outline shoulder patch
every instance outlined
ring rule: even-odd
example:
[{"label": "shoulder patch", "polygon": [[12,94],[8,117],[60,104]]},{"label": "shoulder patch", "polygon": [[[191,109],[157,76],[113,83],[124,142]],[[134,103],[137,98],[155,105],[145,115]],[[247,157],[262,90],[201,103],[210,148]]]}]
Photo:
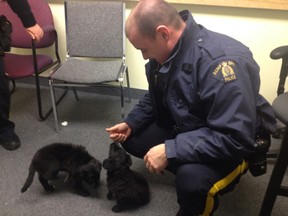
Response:
[{"label": "shoulder patch", "polygon": [[216,78],[216,79],[225,83],[231,82],[232,81],[237,80],[237,77],[235,72],[236,66],[235,62],[230,60],[226,61],[224,61],[219,64],[218,65],[213,71],[212,73],[212,77]]}]

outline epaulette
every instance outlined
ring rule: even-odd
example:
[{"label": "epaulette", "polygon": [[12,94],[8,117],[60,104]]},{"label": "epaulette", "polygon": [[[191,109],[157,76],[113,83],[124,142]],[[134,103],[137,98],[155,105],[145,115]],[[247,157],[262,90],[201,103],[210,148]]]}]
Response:
[{"label": "epaulette", "polygon": [[208,44],[203,41],[203,39],[198,39],[198,44],[197,42],[198,46],[199,46],[207,51],[207,52],[211,57],[213,60],[219,58],[226,55],[225,54],[225,53],[223,49],[217,45],[212,43],[210,43]]}]

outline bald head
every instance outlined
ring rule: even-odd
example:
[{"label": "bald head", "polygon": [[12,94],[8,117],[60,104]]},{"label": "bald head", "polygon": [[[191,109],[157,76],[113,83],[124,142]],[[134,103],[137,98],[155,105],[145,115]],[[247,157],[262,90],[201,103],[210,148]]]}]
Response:
[{"label": "bald head", "polygon": [[176,30],[180,29],[183,22],[181,18],[176,9],[169,4],[165,1],[161,0],[140,0],[139,2],[131,12],[127,20],[125,28],[126,34],[128,38],[131,32],[136,30],[140,34],[145,37],[154,38],[156,33],[156,28],[160,25],[164,25],[172,28]]}]

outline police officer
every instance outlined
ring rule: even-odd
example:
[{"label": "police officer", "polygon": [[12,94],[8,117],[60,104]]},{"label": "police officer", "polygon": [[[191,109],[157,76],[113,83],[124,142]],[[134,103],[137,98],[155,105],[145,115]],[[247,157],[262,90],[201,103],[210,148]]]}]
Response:
[{"label": "police officer", "polygon": [[[0,53],[0,145],[4,147],[5,149],[10,150],[14,150],[20,147],[21,143],[19,138],[14,131],[15,125],[9,118],[10,102],[10,97],[8,81],[5,75],[4,67],[4,63],[3,59],[4,53]],[[7,0],[7,2],[15,13],[18,15],[27,31],[27,33],[31,35],[32,38],[38,41],[43,37],[43,31],[39,25],[37,24],[32,12],[31,13],[30,7],[27,0]],[[5,4],[1,0],[1,4]],[[1,10],[0,13],[1,16]]]},{"label": "police officer", "polygon": [[272,131],[275,125],[274,117],[270,106],[264,98],[259,95],[259,87],[260,83],[259,68],[248,48],[239,42],[227,36],[210,31],[195,22],[190,12],[186,10],[179,13],[170,5],[162,0],[141,0],[131,12],[126,23],[126,35],[135,48],[141,51],[144,59],[150,59],[146,66],[146,74],[150,89],[129,114],[123,122],[106,129],[113,141],[122,143],[125,150],[137,157],[143,158],[147,169],[154,173],[159,173],[166,169],[175,173],[177,200],[180,206],[177,216],[210,215],[217,209],[218,205],[217,195],[233,189],[243,173],[248,169],[247,159],[254,150],[253,146],[257,129],[259,125],[259,118],[256,109],[259,104],[266,104],[272,120],[268,125]]}]

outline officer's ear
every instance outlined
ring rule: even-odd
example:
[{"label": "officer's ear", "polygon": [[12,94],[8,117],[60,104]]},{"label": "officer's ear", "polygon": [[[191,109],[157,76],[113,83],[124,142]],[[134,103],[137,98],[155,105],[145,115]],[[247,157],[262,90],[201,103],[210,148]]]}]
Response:
[{"label": "officer's ear", "polygon": [[166,27],[168,26],[162,25],[161,25],[156,28],[156,32],[159,38],[167,41],[170,39],[170,32],[168,28]]}]

